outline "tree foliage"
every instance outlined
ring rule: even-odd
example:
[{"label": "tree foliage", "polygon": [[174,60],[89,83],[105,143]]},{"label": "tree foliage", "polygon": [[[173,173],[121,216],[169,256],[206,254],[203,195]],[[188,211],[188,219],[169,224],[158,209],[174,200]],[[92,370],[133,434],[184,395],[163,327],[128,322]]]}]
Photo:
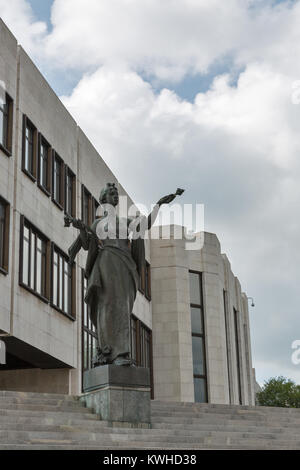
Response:
[{"label": "tree foliage", "polygon": [[261,391],[256,394],[256,398],[258,405],[263,406],[286,407],[296,408],[300,408],[300,385],[295,384],[293,381],[282,376],[270,378],[268,381],[266,381]]}]

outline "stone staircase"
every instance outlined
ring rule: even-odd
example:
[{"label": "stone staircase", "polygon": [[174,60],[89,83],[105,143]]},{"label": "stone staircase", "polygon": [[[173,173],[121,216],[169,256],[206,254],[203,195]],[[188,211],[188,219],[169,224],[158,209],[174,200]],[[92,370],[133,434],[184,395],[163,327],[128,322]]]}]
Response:
[{"label": "stone staircase", "polygon": [[56,394],[46,394],[0,391],[0,450],[35,449],[175,449],[300,449],[300,409],[293,409],[220,405],[166,402],[152,401],[152,428],[109,427],[109,423],[102,421],[90,410],[86,408],[74,397]]}]

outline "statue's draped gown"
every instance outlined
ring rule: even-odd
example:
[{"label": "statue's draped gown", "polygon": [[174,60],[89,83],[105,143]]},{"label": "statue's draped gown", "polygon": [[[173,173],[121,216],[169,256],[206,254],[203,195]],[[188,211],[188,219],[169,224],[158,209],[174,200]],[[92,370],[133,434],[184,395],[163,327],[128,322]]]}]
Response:
[{"label": "statue's draped gown", "polygon": [[96,219],[90,228],[95,234],[95,238],[90,235],[82,241],[82,245],[88,252],[86,271],[88,282],[85,300],[89,306],[90,318],[97,331],[99,349],[104,363],[111,363],[129,359],[130,355],[130,319],[138,287],[139,279],[136,262],[133,258],[132,247],[129,239],[119,239],[119,227],[121,223],[126,224],[127,237],[129,220],[116,218],[116,238],[104,238],[100,241],[96,234],[96,229],[100,219]]}]

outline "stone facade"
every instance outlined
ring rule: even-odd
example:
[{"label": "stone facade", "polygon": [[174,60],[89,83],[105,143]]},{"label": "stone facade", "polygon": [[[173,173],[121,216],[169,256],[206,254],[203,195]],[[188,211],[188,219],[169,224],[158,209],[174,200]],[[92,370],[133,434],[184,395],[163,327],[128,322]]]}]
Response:
[{"label": "stone facade", "polygon": [[[194,401],[192,340],[191,325],[189,271],[202,273],[204,330],[205,334],[205,351],[208,401],[212,403],[254,404],[254,383],[252,371],[248,302],[246,294],[242,293],[239,281],[233,274],[227,256],[221,254],[219,242],[215,234],[205,232],[198,235],[204,245],[201,249],[187,250],[185,240],[176,238],[176,233],[182,232],[182,227],[171,227],[171,235],[167,239],[156,233],[151,241],[153,339],[154,382],[155,398],[168,401]],[[234,308],[237,313],[237,336],[234,323]],[[240,377],[241,401],[239,395],[238,373]],[[239,367],[237,367],[237,352]]]},{"label": "stone facade", "polygon": [[[64,212],[52,201],[51,194],[47,194],[22,170],[23,125],[25,114],[75,175],[76,199],[76,218],[82,218],[82,184],[97,201],[100,191],[107,182],[115,182],[121,195],[127,196],[130,205],[131,199],[28,56],[0,19],[0,79],[13,101],[12,150],[10,157],[0,149],[0,196],[9,203],[10,211],[9,238],[9,268],[7,273],[0,272],[0,337],[6,344],[8,353],[13,356],[18,353],[17,364],[4,368],[0,365],[0,389],[80,394],[82,390],[82,271],[85,265],[86,254],[82,251],[76,259],[76,317],[70,318],[20,285],[19,278],[21,252],[20,234],[22,215],[35,226],[65,254],[78,233],[74,228],[64,229]],[[238,326],[241,340],[239,346],[242,399],[244,404],[253,403],[253,382],[247,297],[242,292],[238,280],[232,273],[227,258],[220,253],[220,245],[215,235],[205,233],[204,249],[196,251],[186,251],[184,240],[158,239],[146,242],[146,258],[151,265],[152,301],[139,291],[134,307],[134,314],[152,333],[154,397],[162,400],[193,401],[194,397],[189,278],[189,269],[203,273],[203,283],[208,400],[214,403],[238,403],[236,352],[234,345],[233,307],[239,312]],[[224,318],[223,289],[227,292],[228,314],[227,343]],[[21,360],[26,361],[26,366],[21,367]]]}]

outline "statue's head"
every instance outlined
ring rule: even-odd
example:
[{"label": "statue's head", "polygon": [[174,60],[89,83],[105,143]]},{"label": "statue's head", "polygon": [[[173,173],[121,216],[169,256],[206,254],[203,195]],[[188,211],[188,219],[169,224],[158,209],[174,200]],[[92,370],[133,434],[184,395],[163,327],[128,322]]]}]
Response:
[{"label": "statue's head", "polygon": [[116,207],[119,201],[119,196],[117,186],[116,188],[115,183],[107,183],[106,187],[101,190],[99,201],[101,205],[106,204],[110,204]]}]

